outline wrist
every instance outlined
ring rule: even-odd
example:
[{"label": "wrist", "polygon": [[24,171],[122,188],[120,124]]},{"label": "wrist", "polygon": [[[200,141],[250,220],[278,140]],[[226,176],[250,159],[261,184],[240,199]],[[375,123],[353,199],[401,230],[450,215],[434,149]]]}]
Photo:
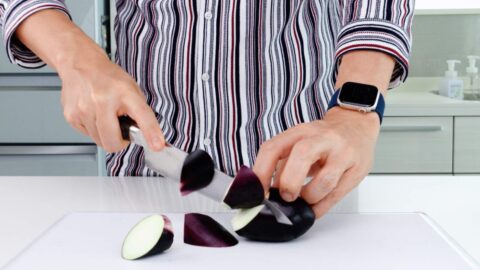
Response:
[{"label": "wrist", "polygon": [[356,123],[360,124],[369,130],[373,131],[375,135],[378,134],[381,126],[380,120],[376,112],[367,112],[367,113],[346,109],[338,106],[332,108],[327,111],[324,117],[324,120],[328,120],[343,121],[352,121]]},{"label": "wrist", "polygon": [[75,27],[75,28],[70,31],[64,33],[62,38],[63,42],[58,49],[58,52],[52,60],[52,65],[58,73],[61,78],[65,78],[74,70],[80,71],[83,73],[87,74],[91,73],[92,75],[96,73],[95,68],[101,65],[98,64],[106,61],[110,62],[106,54],[96,43],[83,33],[81,29]]}]

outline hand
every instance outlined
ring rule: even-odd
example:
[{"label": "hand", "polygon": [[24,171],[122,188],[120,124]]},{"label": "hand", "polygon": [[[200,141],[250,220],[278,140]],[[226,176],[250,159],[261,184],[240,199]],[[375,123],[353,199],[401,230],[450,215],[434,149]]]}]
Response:
[{"label": "hand", "polygon": [[158,151],[164,147],[165,141],[157,120],[152,110],[146,103],[146,99],[138,86],[132,78],[118,66],[114,64],[101,52],[94,52],[87,56],[84,51],[82,55],[83,59],[71,67],[59,71],[63,83],[62,96],[62,103],[66,120],[75,128],[84,134],[91,137],[98,145],[103,147],[108,152],[115,152],[124,148],[128,145],[127,141],[122,140],[118,117],[127,114],[137,122],[151,148]]},{"label": "hand", "polygon": [[146,104],[146,100],[136,82],[118,66],[111,62],[101,48],[94,42],[79,28],[72,23],[64,13],[53,9],[46,9],[33,14],[23,21],[16,30],[15,34],[18,39],[44,61],[58,71],[62,81],[62,103],[66,120],[75,128],[84,134],[91,137],[98,145],[103,147],[108,152],[116,152],[126,147],[129,142],[122,140],[118,117],[126,114],[135,120],[145,137],[151,149],[156,150],[161,150],[165,144],[164,137],[152,109]]},{"label": "hand", "polygon": [[[279,187],[283,199],[287,201],[293,201],[299,196],[303,197],[312,206],[317,218],[322,216],[348,193],[357,186],[369,172],[372,166],[375,146],[378,137],[380,124],[378,115],[374,112],[365,114],[336,107],[327,112],[324,119],[295,126],[269,140],[262,144],[255,163],[253,169],[261,180],[266,191],[270,187],[272,178],[274,174],[273,186]],[[308,184],[304,185],[305,181],[310,175],[312,179]]]}]

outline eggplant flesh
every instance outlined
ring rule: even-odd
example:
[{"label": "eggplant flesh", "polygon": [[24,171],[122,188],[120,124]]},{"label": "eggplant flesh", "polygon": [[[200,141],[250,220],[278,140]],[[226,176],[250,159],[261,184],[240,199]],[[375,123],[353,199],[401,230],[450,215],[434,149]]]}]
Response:
[{"label": "eggplant flesh", "polygon": [[173,245],[174,235],[171,222],[165,215],[152,215],[143,219],[132,228],[127,235],[123,243],[122,250],[122,258],[129,260],[135,260],[159,254],[170,248]]},{"label": "eggplant flesh", "polygon": [[277,221],[274,215],[267,205],[244,227],[236,230],[236,233],[241,236],[254,241],[271,242],[284,242],[293,240],[303,235],[311,228],[315,221],[315,215],[312,209],[306,201],[301,198],[297,198],[294,202],[287,202],[282,199],[277,188],[271,188],[269,199],[272,203],[276,204],[290,220],[293,225],[282,224]]}]

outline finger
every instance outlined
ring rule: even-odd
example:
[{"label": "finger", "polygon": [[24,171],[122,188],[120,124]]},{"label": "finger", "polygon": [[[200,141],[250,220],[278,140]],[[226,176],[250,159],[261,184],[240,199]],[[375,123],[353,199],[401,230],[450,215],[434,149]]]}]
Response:
[{"label": "finger", "polygon": [[301,129],[299,125],[286,131],[263,143],[260,148],[255,161],[253,168],[253,170],[259,178],[264,186],[265,191],[268,191],[271,183],[272,177],[278,162],[280,160],[287,156],[295,142],[299,141],[305,134]]},{"label": "finger", "polygon": [[131,101],[126,104],[126,113],[135,120],[143,134],[150,148],[155,151],[160,151],[165,145],[165,140],[159,124],[152,110],[145,102],[138,98],[130,99]]},{"label": "finger", "polygon": [[86,118],[81,125],[84,126],[88,133],[88,134],[98,146],[103,147],[98,131],[96,125],[95,117],[91,116],[91,117]]},{"label": "finger", "polygon": [[78,131],[84,135],[89,136],[87,129],[81,124],[75,123],[70,123],[71,126]]},{"label": "finger", "polygon": [[314,177],[312,181],[302,188],[301,195],[309,204],[313,204],[317,203],[321,200],[336,188],[342,176],[350,167],[348,163],[343,163],[338,159],[332,158],[328,158],[324,165]]},{"label": "finger", "polygon": [[281,159],[277,164],[274,174],[274,179],[272,185],[272,187],[278,188],[279,186],[279,180],[280,176],[282,173],[284,169],[287,159]]},{"label": "finger", "polygon": [[283,199],[289,202],[293,201],[297,198],[313,164],[320,160],[323,156],[327,156],[332,147],[328,142],[317,137],[313,137],[299,141],[293,146],[284,169],[280,177],[280,192]]},{"label": "finger", "polygon": [[129,143],[122,138],[120,126],[118,121],[118,117],[114,109],[101,108],[97,110],[98,113],[96,123],[97,128],[103,147],[105,151],[110,153],[117,152],[127,147]]},{"label": "finger", "polygon": [[344,197],[358,185],[364,177],[353,169],[349,169],[351,170],[346,171],[340,179],[336,188],[317,203],[312,206],[313,211],[315,212],[316,218],[319,218],[326,214],[330,209]]}]

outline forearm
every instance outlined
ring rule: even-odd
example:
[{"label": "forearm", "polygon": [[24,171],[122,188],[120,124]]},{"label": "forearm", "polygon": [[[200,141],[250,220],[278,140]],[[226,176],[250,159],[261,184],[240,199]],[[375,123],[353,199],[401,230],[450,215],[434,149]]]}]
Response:
[{"label": "forearm", "polygon": [[63,13],[52,9],[37,12],[26,19],[17,29],[15,33],[17,39],[19,40],[45,62],[59,72],[60,74],[74,65],[78,65],[83,62],[87,63],[90,60],[106,59],[107,57],[100,47],[93,41]]},{"label": "forearm", "polygon": [[339,69],[336,84],[336,89],[340,88],[345,82],[354,82],[368,84],[376,86],[381,91],[383,95],[386,95],[395,64],[395,60],[390,56],[382,52],[361,50],[359,51],[353,51],[348,53],[343,56]]}]

